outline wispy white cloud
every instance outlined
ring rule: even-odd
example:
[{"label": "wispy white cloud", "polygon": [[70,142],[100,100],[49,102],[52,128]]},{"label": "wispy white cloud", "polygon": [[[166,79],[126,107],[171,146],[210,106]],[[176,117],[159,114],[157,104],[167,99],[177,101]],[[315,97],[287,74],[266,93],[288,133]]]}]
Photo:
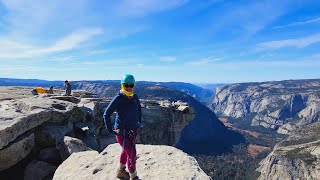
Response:
[{"label": "wispy white cloud", "polygon": [[145,65],[143,64],[137,64],[135,65],[139,68],[145,68]]},{"label": "wispy white cloud", "polygon": [[87,52],[87,54],[93,55],[100,54],[105,54],[111,52],[112,52],[112,50],[106,49],[100,49],[98,50],[92,50]]},{"label": "wispy white cloud", "polygon": [[316,53],[318,54],[313,54],[309,57],[312,59],[316,59],[320,61],[320,53]]},{"label": "wispy white cloud", "polygon": [[187,61],[186,65],[205,65],[219,61],[223,60],[219,58],[215,58],[209,57],[210,58],[206,58],[194,61],[188,62]]},{"label": "wispy white cloud", "polygon": [[279,61],[253,61],[234,63],[224,64],[216,65],[215,67],[219,68],[232,69],[242,70],[245,69],[252,69],[259,70],[257,69],[265,70],[265,68],[267,68],[274,69],[274,68],[278,69],[297,68],[305,68],[316,67],[320,67],[320,61],[306,60],[293,61],[287,60],[281,60]]},{"label": "wispy white cloud", "polygon": [[178,7],[189,1],[187,0],[172,0],[168,1],[158,0],[138,0],[140,1],[134,0],[124,0],[114,6],[114,13],[119,16],[136,17],[140,17],[145,16],[149,14],[155,13],[171,9]]},{"label": "wispy white cloud", "polygon": [[67,62],[72,60],[76,57],[70,55],[68,56],[54,56],[54,57],[43,60],[41,61],[49,62],[47,61],[60,62]]},{"label": "wispy white cloud", "polygon": [[297,67],[320,67],[320,61],[304,59],[302,60],[294,61],[288,60],[270,61],[255,61],[241,62],[241,64],[252,67],[273,67],[280,68]]},{"label": "wispy white cloud", "polygon": [[57,27],[59,27],[59,32],[70,31],[73,29],[78,29],[81,24],[89,19],[90,16],[85,16],[86,12],[88,12],[87,4],[86,0],[71,0],[67,1],[59,0],[52,1],[48,0],[1,0],[0,3],[2,3],[4,7],[5,13],[3,17],[6,27],[7,36],[14,36],[14,37],[30,39],[30,35],[34,39],[42,37],[50,38],[50,36],[43,36],[51,33],[53,34],[57,34]]},{"label": "wispy white cloud", "polygon": [[151,28],[146,25],[142,25],[134,24],[136,25],[123,24],[122,27],[114,27],[110,28],[108,32],[107,33],[107,38],[108,40],[117,39],[124,39],[130,36],[130,35],[138,33],[143,32]]},{"label": "wispy white cloud", "polygon": [[89,20],[92,15],[87,5],[88,4],[87,0],[71,0],[66,2],[62,0],[51,1],[49,0],[0,0],[0,4],[3,5],[4,13],[0,23],[5,24],[1,29],[0,36],[0,58],[5,59],[43,57],[47,55],[64,52],[76,49],[88,44],[92,45],[93,40],[90,42],[94,37],[103,35],[104,31],[100,26],[92,25]]},{"label": "wispy white cloud", "polygon": [[90,28],[86,29],[83,29],[77,30],[57,41],[51,46],[47,48],[32,50],[34,51],[29,51],[28,53],[34,54],[39,53],[37,54],[48,53],[57,52],[71,50],[78,47],[84,42],[88,41],[90,39],[94,36],[103,34],[103,30],[100,28]]},{"label": "wispy white cloud", "polygon": [[[252,1],[249,3],[243,3],[239,1],[230,2],[230,4],[218,15],[215,14],[213,20],[212,25],[209,29],[213,32],[220,31],[220,30],[224,32],[226,31],[230,32],[230,35],[235,35],[236,39],[245,38],[249,38],[253,35],[260,31],[270,24],[279,17],[284,14],[285,14],[287,9],[291,2],[287,0],[280,1],[274,0],[260,0],[258,1]],[[277,4],[277,6],[274,5]]]},{"label": "wispy white cloud", "polygon": [[[134,44],[129,44],[131,45],[124,45],[120,47],[104,47],[106,46],[98,47],[93,47],[90,49],[83,51],[83,54],[86,55],[96,55],[103,54],[108,55],[117,53],[124,54],[124,52],[132,51],[137,48]],[[105,37],[104,35],[103,37]]]},{"label": "wispy white cloud", "polygon": [[93,66],[91,67],[99,67],[122,66],[127,66],[129,67],[135,65],[133,64],[138,64],[142,62],[139,60],[140,59],[127,57],[128,58],[117,58],[111,59],[95,60],[87,59],[80,61],[76,61],[68,62],[69,67],[70,66],[79,67]]},{"label": "wispy white cloud", "polygon": [[[118,39],[126,39],[131,35],[145,31],[149,29],[148,25],[128,22],[127,17],[115,17],[113,13],[122,13],[120,10],[133,12],[133,15],[145,15],[151,13],[158,12],[173,8],[183,4],[186,0],[175,0],[167,3],[163,3],[159,0],[141,1],[134,1],[126,0],[119,2],[109,1],[106,7],[102,7],[102,11],[96,12],[89,7],[96,4],[86,0],[71,0],[67,2],[60,0],[53,1],[47,0],[0,0],[0,4],[4,7],[4,15],[0,20],[0,58],[4,59],[8,58],[12,59],[17,58],[31,58],[44,56],[73,50],[84,46],[88,47],[91,45],[98,48],[99,43],[109,42]],[[107,53],[105,50],[101,51],[95,50],[86,54],[91,55]],[[119,11],[112,12],[111,9],[115,6]],[[100,36],[101,38],[90,41],[96,36]]]},{"label": "wispy white cloud", "polygon": [[302,57],[296,60],[286,59],[281,59],[275,60],[275,58],[273,57],[266,57],[265,59],[261,60],[244,59],[240,61],[234,60],[222,60],[224,61],[216,60],[218,61],[202,60],[185,63],[186,68],[195,69],[217,69],[234,70],[238,70],[242,71],[248,69],[253,69],[258,70],[256,69],[271,68],[282,68],[284,69],[302,67],[320,67],[320,58],[319,54],[313,54],[315,55]]},{"label": "wispy white cloud", "polygon": [[176,57],[170,56],[162,56],[164,57],[160,57],[160,61],[167,62],[172,62],[176,61]]},{"label": "wispy white cloud", "polygon": [[9,39],[4,37],[0,37],[0,45],[1,49],[7,49],[14,48],[20,50],[30,49],[32,46],[28,44],[26,44],[12,40],[13,39]]},{"label": "wispy white cloud", "polygon": [[271,29],[287,28],[285,27],[299,26],[307,24],[320,22],[320,17],[316,18],[314,18],[309,20],[296,22],[284,25],[276,26]]},{"label": "wispy white cloud", "polygon": [[87,28],[85,29],[81,29],[77,30],[53,43],[53,44],[46,47],[38,47],[26,42],[20,42],[9,39],[0,36],[0,47],[4,47],[0,49],[0,58],[24,58],[37,57],[47,55],[52,53],[68,51],[73,49],[78,48],[85,42],[91,40],[94,36],[101,35],[104,31],[100,28]]},{"label": "wispy white cloud", "polygon": [[9,65],[11,66],[6,65],[1,67],[0,66],[0,70],[3,74],[3,72],[7,73],[16,72],[22,71],[25,72],[29,72],[34,71],[35,68],[33,67],[28,66],[16,65]]},{"label": "wispy white cloud", "polygon": [[266,49],[275,49],[287,47],[294,47],[301,48],[320,42],[320,33],[309,36],[300,38],[282,40],[265,42],[261,43],[260,43],[257,45],[259,49],[265,50]]}]

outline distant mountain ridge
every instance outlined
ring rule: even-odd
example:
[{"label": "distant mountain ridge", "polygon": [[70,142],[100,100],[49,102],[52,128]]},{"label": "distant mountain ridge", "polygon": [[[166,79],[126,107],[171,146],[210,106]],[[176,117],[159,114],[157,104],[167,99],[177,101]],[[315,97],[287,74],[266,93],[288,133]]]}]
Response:
[{"label": "distant mountain ridge", "polygon": [[34,87],[39,86],[49,87],[52,86],[58,86],[63,84],[63,81],[51,81],[36,79],[24,79],[6,78],[0,78],[0,86],[36,86]]},{"label": "distant mountain ridge", "polygon": [[309,80],[291,80],[256,83],[240,83],[228,85],[217,88],[216,95],[212,104],[212,108],[217,115],[221,117],[226,117],[232,120],[233,118],[235,123],[246,123],[255,126],[259,125],[268,128],[275,129],[280,133],[287,134],[297,128],[320,121],[320,79],[313,79]]},{"label": "distant mountain ridge", "polygon": [[218,87],[227,85],[230,83],[191,83],[197,86],[201,87],[205,89],[207,89],[214,92],[215,94],[215,89]]},{"label": "distant mountain ridge", "polygon": [[[146,85],[144,84],[154,85],[158,84],[184,92],[190,95],[202,103],[207,106],[210,105],[214,97],[214,95],[213,90],[204,89],[204,88],[197,86],[193,84],[181,82],[158,82],[142,81],[138,81],[137,84],[140,85]],[[40,86],[47,87],[54,86],[63,88],[63,81],[51,81],[36,79],[25,79],[5,78],[0,78],[0,86],[33,86],[35,87]],[[90,81],[85,81],[87,82],[100,83],[98,82],[107,83],[115,83],[119,84],[121,82],[118,80],[94,80]]]}]

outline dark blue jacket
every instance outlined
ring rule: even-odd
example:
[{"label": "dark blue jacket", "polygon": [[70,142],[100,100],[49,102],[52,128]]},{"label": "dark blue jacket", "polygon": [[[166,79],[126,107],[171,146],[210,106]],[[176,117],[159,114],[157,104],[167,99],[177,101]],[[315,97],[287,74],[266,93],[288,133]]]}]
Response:
[{"label": "dark blue jacket", "polygon": [[133,129],[140,128],[141,120],[141,107],[140,102],[137,95],[136,94],[130,99],[125,95],[119,92],[113,99],[108,106],[105,111],[103,116],[106,127],[110,127],[111,125],[111,121],[110,117],[113,112],[116,111],[116,115],[114,127],[116,129]]}]

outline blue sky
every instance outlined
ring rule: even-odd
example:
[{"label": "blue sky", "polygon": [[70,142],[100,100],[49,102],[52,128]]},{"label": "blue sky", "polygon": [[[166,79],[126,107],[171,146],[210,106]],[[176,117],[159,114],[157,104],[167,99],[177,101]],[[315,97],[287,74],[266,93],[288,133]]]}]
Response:
[{"label": "blue sky", "polygon": [[108,0],[101,1],[96,0],[0,0],[0,77],[17,78],[31,78],[51,80],[114,80],[119,79],[126,73],[132,73],[138,80],[219,83],[266,81],[294,79],[309,79],[320,78],[320,1],[312,0],[237,0],[233,1],[219,0]]}]

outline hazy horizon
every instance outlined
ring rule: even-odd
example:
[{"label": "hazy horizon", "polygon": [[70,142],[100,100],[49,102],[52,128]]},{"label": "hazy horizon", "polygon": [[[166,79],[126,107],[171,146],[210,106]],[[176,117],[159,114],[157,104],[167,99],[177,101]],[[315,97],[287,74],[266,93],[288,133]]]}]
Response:
[{"label": "hazy horizon", "polygon": [[[256,83],[271,82],[286,81],[291,80],[295,81],[300,80],[320,80],[320,78],[314,78],[312,79],[288,79],[284,80],[266,81],[260,81],[236,82],[192,82],[174,81],[153,81],[137,80],[137,82],[148,82],[171,83],[175,83],[173,82],[180,83],[188,83],[196,85],[208,85],[225,84],[243,83]],[[0,77],[0,79],[2,78],[7,79],[11,79],[26,80],[30,79],[35,80],[54,81],[62,81],[62,82],[66,80],[67,79],[55,80],[51,80],[35,78],[16,78]],[[67,80],[71,82],[74,81],[122,81],[119,79],[109,79],[101,80],[103,79],[87,80],[75,80],[69,79]]]}]

